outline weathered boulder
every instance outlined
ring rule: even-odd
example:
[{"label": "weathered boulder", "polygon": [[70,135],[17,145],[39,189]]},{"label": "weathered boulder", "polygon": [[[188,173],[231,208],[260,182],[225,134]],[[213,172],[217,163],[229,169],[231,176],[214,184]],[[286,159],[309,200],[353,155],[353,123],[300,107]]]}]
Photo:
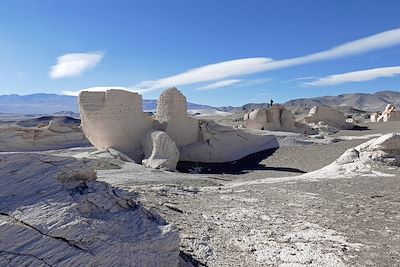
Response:
[{"label": "weathered boulder", "polygon": [[146,159],[142,160],[142,164],[147,167],[168,171],[176,171],[176,166],[179,160],[180,153],[176,146],[174,141],[168,136],[166,132],[150,130],[144,137],[142,144],[144,151]]},{"label": "weathered boulder", "polygon": [[317,178],[321,178],[352,177],[360,175],[371,175],[384,176],[387,175],[375,170],[375,166],[379,167],[381,165],[395,166],[400,167],[400,133],[390,133],[377,138],[373,139],[353,148],[348,149],[345,153],[332,163],[316,171],[308,173],[302,176]]},{"label": "weathered boulder", "polygon": [[45,150],[62,149],[81,146],[86,146],[90,145],[89,141],[86,139],[84,134],[80,128],[75,126],[65,126],[55,125],[54,123],[50,123],[50,125],[38,128],[39,127],[23,127],[13,126],[0,128],[0,152],[44,151]]},{"label": "weathered boulder", "polygon": [[140,203],[136,194],[114,188],[107,183],[97,182],[95,172],[80,161],[67,157],[57,157],[31,153],[27,154],[0,154],[0,266],[178,266],[180,237],[177,231],[160,217],[146,210]]},{"label": "weathered boulder", "polygon": [[311,109],[309,113],[303,120],[306,123],[313,124],[317,124],[320,122],[325,125],[332,126],[339,129],[347,128],[351,128],[352,126],[351,124],[347,123],[345,117],[343,113],[332,108],[333,107],[325,106],[316,106]]},{"label": "weathered boulder", "polygon": [[388,104],[383,112],[376,120],[378,122],[396,121],[400,121],[400,111],[397,111],[395,106],[391,104]]},{"label": "weathered boulder", "polygon": [[89,140],[97,149],[102,150],[112,148],[122,152],[137,162],[141,162],[143,158],[143,153],[140,146],[144,134],[153,127],[153,119],[149,116],[143,113],[142,98],[139,94],[122,90],[111,89],[104,92],[92,92],[84,91],[79,94],[79,102],[82,125],[82,129]]},{"label": "weathered boulder", "polygon": [[156,119],[161,123],[162,127],[161,129],[167,133],[175,142],[177,147],[180,148],[180,147],[194,142],[198,140],[199,126],[198,120],[187,115],[187,105],[186,98],[180,91],[173,87],[166,90],[160,95],[158,102],[157,108]]},{"label": "weathered boulder", "polygon": [[312,128],[304,124],[296,122],[294,117],[291,112],[286,109],[282,106],[278,105],[274,105],[267,109],[256,109],[244,115],[244,123],[242,127],[246,128],[262,130],[279,131],[284,131],[302,133],[310,134],[317,133]]},{"label": "weathered boulder", "polygon": [[205,122],[201,125],[200,140],[191,144],[181,147],[180,152],[181,153],[180,160],[182,161],[203,162],[207,163],[218,162],[227,162],[237,160],[254,153],[269,149],[276,148],[279,146],[275,136],[269,135],[262,131],[247,129],[235,129],[231,127],[219,125],[213,122]]}]

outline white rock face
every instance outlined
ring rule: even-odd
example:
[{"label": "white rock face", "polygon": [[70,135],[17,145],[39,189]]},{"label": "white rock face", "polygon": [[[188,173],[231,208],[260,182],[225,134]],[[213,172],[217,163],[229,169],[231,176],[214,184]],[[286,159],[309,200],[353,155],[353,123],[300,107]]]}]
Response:
[{"label": "white rock face", "polygon": [[[395,106],[391,104],[388,104],[383,112],[376,120],[378,122],[396,121],[400,121],[400,112],[396,110]],[[371,116],[371,120],[372,122],[372,118]]]},{"label": "white rock face", "polygon": [[142,162],[143,165],[147,167],[168,171],[176,171],[176,166],[179,160],[180,155],[179,151],[176,146],[174,141],[163,131],[156,131],[150,130],[144,138],[144,141],[142,145],[145,153],[145,158]]},{"label": "white rock face", "polygon": [[294,117],[291,112],[286,109],[282,106],[278,105],[274,105],[267,109],[256,109],[251,112],[247,113],[244,117],[244,123],[242,126],[246,128],[262,130],[281,131],[295,132],[300,133],[304,133],[308,134],[317,133],[313,129],[304,124],[296,122]]},{"label": "white rock face", "polygon": [[334,127],[340,129],[349,127],[348,123],[346,123],[345,117],[343,113],[335,110],[332,108],[328,106],[319,106],[321,107],[314,106],[310,111],[308,115],[303,119],[305,123],[313,124],[317,124],[321,122],[326,125]]},{"label": "white rock face", "polygon": [[226,126],[222,126],[212,122],[204,122],[201,126],[200,140],[194,143],[182,147],[180,151],[181,153],[180,160],[184,161],[203,162],[207,163],[218,162],[227,162],[237,160],[251,154],[265,150],[279,147],[276,136],[269,135],[262,131],[247,129],[236,129]]},{"label": "white rock face", "polygon": [[[319,170],[304,175],[302,176],[309,177],[321,178],[328,177],[351,177],[363,174],[373,174],[378,172],[373,172],[373,166],[382,164],[400,167],[400,133],[390,133],[368,141],[354,148],[349,149],[333,163]],[[377,175],[384,175],[379,173]]]},{"label": "white rock face", "polygon": [[104,182],[97,182],[95,172],[82,163],[73,158],[48,156],[39,154],[0,154],[0,266],[177,266],[179,254],[179,236],[177,231],[160,217],[147,211],[138,201],[136,194],[114,188]]},{"label": "white rock face", "polygon": [[199,126],[198,120],[194,118],[188,117],[187,112],[187,105],[186,98],[180,91],[175,88],[169,88],[162,93],[159,98],[157,108],[157,112],[156,119],[163,125],[163,129],[175,142],[178,148],[185,145],[192,143],[198,140]]},{"label": "white rock face", "polygon": [[38,151],[68,148],[82,146],[86,146],[90,144],[81,129],[75,126],[61,126],[57,125],[53,122],[46,126],[38,128],[36,127],[8,127],[0,128],[0,152],[23,151]]},{"label": "white rock face", "polygon": [[379,117],[380,115],[381,117],[381,114],[376,112],[372,114],[371,114],[370,118],[371,122],[377,122]]},{"label": "white rock face", "polygon": [[89,92],[85,91],[80,93],[79,98],[80,111],[82,124],[82,128],[86,136],[95,147],[100,150],[111,148],[118,150],[127,155],[137,162],[141,161],[143,157],[143,153],[140,146],[144,134],[153,127],[153,119],[149,116],[143,113],[142,98],[139,94],[121,90],[110,89],[104,92]]}]

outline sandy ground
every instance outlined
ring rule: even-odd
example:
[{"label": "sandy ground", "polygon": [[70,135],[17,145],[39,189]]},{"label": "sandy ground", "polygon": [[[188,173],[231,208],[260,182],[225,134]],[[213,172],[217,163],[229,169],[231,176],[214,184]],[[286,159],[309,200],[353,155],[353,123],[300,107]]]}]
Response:
[{"label": "sandy ground", "polygon": [[[247,163],[240,162],[233,166],[210,166],[210,172],[205,174],[173,173],[147,169],[140,165],[107,160],[86,160],[98,170],[98,178],[115,186],[138,192],[144,205],[162,215],[168,221],[175,224],[180,229],[182,255],[193,266],[400,266],[400,170],[396,168],[381,167],[383,173],[392,173],[393,177],[363,177],[334,179],[298,180],[295,176],[324,167],[339,157],[346,150],[381,134],[392,132],[400,132],[400,122],[366,124],[371,129],[360,131],[342,131],[334,135],[328,143],[312,143],[306,144],[292,141],[297,138],[292,135],[279,137],[283,146],[276,150],[248,158]],[[94,148],[82,148],[47,152],[56,155],[83,156]],[[250,183],[263,178],[263,183]],[[282,179],[278,177],[293,177],[290,179]]]}]

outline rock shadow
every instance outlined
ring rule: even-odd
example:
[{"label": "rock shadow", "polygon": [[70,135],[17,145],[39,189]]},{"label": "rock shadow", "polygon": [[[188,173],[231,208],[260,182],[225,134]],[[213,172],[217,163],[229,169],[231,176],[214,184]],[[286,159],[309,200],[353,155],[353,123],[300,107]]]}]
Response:
[{"label": "rock shadow", "polygon": [[284,167],[269,167],[259,163],[275,153],[278,148],[274,148],[251,154],[238,160],[229,162],[221,163],[208,163],[194,162],[182,161],[178,162],[177,167],[177,171],[184,173],[214,174],[229,174],[238,175],[247,173],[251,171],[258,170],[273,171],[288,172],[299,173],[301,174],[306,172],[302,170],[294,168]]},{"label": "rock shadow", "polygon": [[351,129],[348,130],[353,131],[365,131],[370,130],[368,126],[362,126],[356,125]]}]

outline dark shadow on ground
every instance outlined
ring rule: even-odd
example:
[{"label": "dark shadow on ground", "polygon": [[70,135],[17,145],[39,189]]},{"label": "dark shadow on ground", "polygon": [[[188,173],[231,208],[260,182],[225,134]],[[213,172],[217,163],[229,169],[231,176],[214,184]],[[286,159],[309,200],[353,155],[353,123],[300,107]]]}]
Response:
[{"label": "dark shadow on ground", "polygon": [[365,126],[362,126],[356,125],[351,129],[349,130],[362,131],[370,130],[369,127]]},{"label": "dark shadow on ground", "polygon": [[182,251],[181,250],[179,255],[185,263],[191,266],[198,267],[207,267],[207,265],[197,260],[191,255]]},{"label": "dark shadow on ground", "polygon": [[294,168],[282,167],[268,167],[260,164],[261,161],[274,154],[277,149],[272,149],[266,150],[249,155],[239,160],[230,162],[222,163],[210,163],[190,162],[184,161],[178,162],[177,167],[177,171],[184,173],[214,174],[231,174],[235,175],[244,174],[256,170],[277,171],[284,172],[303,173],[307,173],[299,169]]}]

